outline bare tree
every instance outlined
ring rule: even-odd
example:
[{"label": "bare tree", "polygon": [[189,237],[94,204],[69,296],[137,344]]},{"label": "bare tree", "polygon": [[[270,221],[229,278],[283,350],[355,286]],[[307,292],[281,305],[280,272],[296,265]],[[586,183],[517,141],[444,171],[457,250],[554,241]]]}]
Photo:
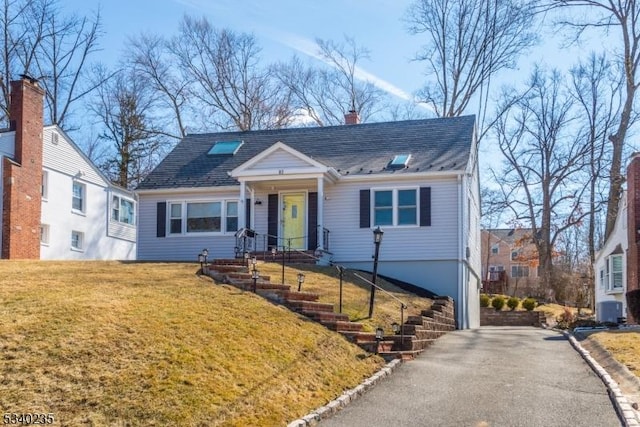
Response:
[{"label": "bare tree", "polygon": [[200,20],[185,16],[181,24],[179,34],[171,42],[171,51],[178,60],[178,64],[183,74],[191,83],[190,94],[194,97],[206,108],[210,122],[222,129],[233,129],[245,130],[286,127],[292,119],[289,91],[274,78],[269,67],[261,67],[260,62],[260,49],[253,35],[238,33],[225,29],[217,30],[204,18]]},{"label": "bare tree", "polygon": [[514,67],[520,55],[537,42],[535,23],[537,1],[501,0],[417,0],[409,7],[406,19],[410,34],[422,34],[426,36],[424,47],[415,58],[425,63],[427,76],[433,78],[418,93],[419,98],[431,105],[438,116],[443,117],[459,116],[468,111],[471,102],[477,97],[481,133],[492,78],[498,71]]},{"label": "bare tree", "polygon": [[174,61],[170,54],[166,40],[159,36],[148,34],[143,34],[137,37],[130,38],[128,42],[126,60],[132,67],[135,73],[141,77],[147,79],[151,87],[158,94],[158,108],[167,111],[165,123],[176,125],[168,126],[165,131],[166,135],[176,139],[182,138],[187,135],[186,115],[188,95],[188,84],[187,79],[181,77],[176,69]]},{"label": "bare tree", "polygon": [[319,66],[316,64],[306,65],[296,56],[288,63],[279,65],[274,69],[282,84],[287,86],[293,95],[296,109],[304,112],[317,126],[336,125],[343,124],[345,114],[350,111],[357,112],[362,121],[366,121],[382,109],[385,94],[371,82],[363,79],[359,72],[358,64],[363,60],[369,58],[369,51],[357,45],[354,39],[346,37],[342,43],[330,40],[316,39],[319,57],[324,64]]},{"label": "bare tree", "polygon": [[47,7],[42,9],[42,30],[44,34],[40,43],[38,43],[34,60],[34,67],[36,75],[41,76],[41,83],[45,90],[46,109],[49,122],[57,124],[64,129],[71,128],[66,120],[72,110],[72,105],[101,85],[103,81],[90,80],[89,75],[90,71],[89,57],[98,51],[98,44],[101,34],[101,22],[99,12],[91,19],[74,15],[68,16],[62,15],[56,3],[52,1]]},{"label": "bare tree", "polygon": [[[142,79],[134,73],[123,69],[98,87],[94,101],[89,106],[90,110],[100,121],[104,129],[98,138],[102,141],[108,143],[110,148],[108,157],[100,166],[114,183],[125,188],[134,188],[155,165],[163,147],[162,140],[156,131],[151,128],[151,115],[155,105],[153,93]],[[103,71],[96,78],[102,82],[110,73]]]},{"label": "bare tree", "polygon": [[632,0],[559,0],[553,3],[555,6],[588,8],[590,13],[563,21],[564,25],[577,30],[577,38],[586,30],[593,28],[611,35],[612,29],[618,35],[619,44],[614,46],[615,51],[624,73],[625,89],[623,93],[623,101],[615,132],[609,135],[612,148],[611,164],[609,170],[609,189],[606,220],[605,239],[609,236],[613,230],[618,211],[624,177],[621,172],[625,138],[634,121],[633,111],[635,95],[639,85],[638,76],[638,68],[640,61],[640,2]]},{"label": "bare tree", "polygon": [[583,208],[584,183],[579,180],[589,153],[587,145],[582,143],[582,135],[576,135],[572,126],[574,119],[574,100],[563,87],[561,77],[556,71],[548,74],[536,69],[533,73],[525,91],[504,103],[507,107],[496,122],[495,135],[506,163],[500,174],[499,182],[505,199],[516,220],[530,224],[534,243],[538,252],[543,288],[554,290],[556,298],[562,298],[563,286],[554,280],[553,259],[556,242],[563,232],[581,222],[588,214]]},{"label": "bare tree", "polygon": [[[596,236],[597,232],[596,225],[600,222],[598,217],[606,206],[606,188],[608,184],[608,174],[607,165],[611,164],[611,147],[608,143],[608,137],[617,124],[616,120],[619,114],[621,106],[621,91],[624,85],[622,74],[616,74],[606,56],[593,53],[585,60],[571,69],[571,92],[581,113],[578,115],[584,141],[588,149],[588,161],[586,165],[585,178],[588,188],[588,204],[587,233],[586,240],[588,247],[588,252],[591,263],[595,262],[595,253],[598,248]],[[594,279],[591,271],[590,277]]]}]

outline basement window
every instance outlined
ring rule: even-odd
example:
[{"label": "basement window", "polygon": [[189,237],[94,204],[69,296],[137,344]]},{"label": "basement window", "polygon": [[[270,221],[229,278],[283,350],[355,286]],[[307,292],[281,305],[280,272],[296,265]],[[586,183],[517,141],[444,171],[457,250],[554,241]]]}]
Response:
[{"label": "basement window", "polygon": [[411,158],[411,154],[402,154],[400,155],[396,155],[391,161],[388,166],[388,168],[393,169],[402,169],[407,167],[409,162]]},{"label": "basement window", "polygon": [[207,154],[210,155],[230,155],[232,156],[236,154],[239,149],[243,144],[243,141],[216,141],[210,149]]}]

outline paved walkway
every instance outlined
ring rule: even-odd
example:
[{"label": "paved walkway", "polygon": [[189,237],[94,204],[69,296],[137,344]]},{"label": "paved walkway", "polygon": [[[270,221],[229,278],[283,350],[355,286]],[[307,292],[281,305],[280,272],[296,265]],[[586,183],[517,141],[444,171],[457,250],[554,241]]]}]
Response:
[{"label": "paved walkway", "polygon": [[604,385],[562,335],[554,331],[535,328],[517,328],[486,327],[475,330],[456,331],[438,339],[435,344],[414,361],[405,364],[371,390],[332,417],[319,423],[322,427],[341,426],[357,427],[436,426],[474,427],[523,426],[565,427],[572,426],[616,427],[621,425]]}]

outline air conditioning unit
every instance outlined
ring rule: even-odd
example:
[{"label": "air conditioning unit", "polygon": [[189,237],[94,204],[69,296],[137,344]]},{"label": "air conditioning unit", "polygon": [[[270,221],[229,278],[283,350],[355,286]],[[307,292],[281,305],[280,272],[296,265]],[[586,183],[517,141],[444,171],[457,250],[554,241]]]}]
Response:
[{"label": "air conditioning unit", "polygon": [[618,319],[624,317],[622,303],[623,302],[609,301],[597,303],[596,310],[596,320],[600,322],[607,322],[618,323]]}]

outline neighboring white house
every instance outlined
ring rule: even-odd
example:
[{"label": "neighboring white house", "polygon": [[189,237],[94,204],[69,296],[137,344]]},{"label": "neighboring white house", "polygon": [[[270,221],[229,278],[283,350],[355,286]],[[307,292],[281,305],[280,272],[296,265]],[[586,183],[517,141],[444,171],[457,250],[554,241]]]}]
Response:
[{"label": "neighboring white house", "polygon": [[68,136],[56,125],[44,127],[43,134],[42,224],[40,253],[42,259],[70,259],[133,260],[136,256],[136,201],[134,193],[113,185],[95,166]]},{"label": "neighboring white house", "polygon": [[136,254],[136,201],[134,193],[113,185],[109,181],[57,125],[43,127],[43,90],[35,79],[23,75],[21,80],[11,81],[10,128],[0,132],[0,207],[2,214],[2,226],[0,230],[2,257],[6,259],[100,259],[133,260]]},{"label": "neighboring white house", "polygon": [[332,260],[347,267],[371,271],[374,248],[372,230],[380,225],[384,232],[380,253],[379,274],[407,282],[440,295],[450,295],[456,302],[458,328],[479,327],[480,246],[478,166],[474,116],[338,126],[187,135],[137,189],[139,201],[138,260],[195,260],[202,249],[207,247],[211,258],[228,258],[238,254],[236,232],[247,228],[256,233],[252,249],[269,251],[272,247],[311,250],[331,256]]},{"label": "neighboring white house", "polygon": [[597,252],[594,264],[595,280],[595,292],[596,320],[602,322],[617,322],[620,317],[627,317],[627,305],[625,295],[627,287],[627,269],[628,231],[627,214],[628,216],[627,194],[626,190],[621,197],[618,213],[613,231],[601,249]]}]

